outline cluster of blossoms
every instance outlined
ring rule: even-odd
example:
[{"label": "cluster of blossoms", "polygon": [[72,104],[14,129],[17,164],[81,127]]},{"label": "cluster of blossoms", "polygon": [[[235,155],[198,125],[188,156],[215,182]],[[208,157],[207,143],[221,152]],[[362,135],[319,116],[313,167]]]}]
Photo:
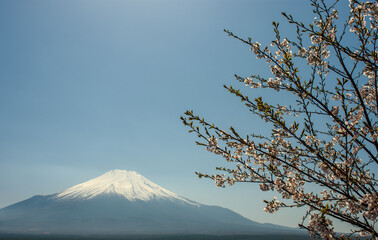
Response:
[{"label": "cluster of blossoms", "polygon": [[282,83],[281,79],[277,77],[276,79],[270,78],[268,79],[267,84],[268,87],[274,89],[278,91],[280,86],[282,85]]},{"label": "cluster of blossoms", "polygon": [[279,210],[280,202],[276,199],[278,198],[274,198],[272,201],[268,202],[266,208],[265,206],[264,211],[271,213],[273,213]]},{"label": "cluster of blossoms", "polygon": [[378,216],[378,202],[377,193],[372,193],[374,194],[366,194],[359,202],[360,206],[366,210],[361,214],[365,217],[370,220],[375,220]]},{"label": "cluster of blossoms", "polygon": [[[318,16],[312,25],[308,27],[285,14],[290,23],[295,24],[298,30],[297,43],[286,38],[281,39],[277,24],[273,24],[276,38],[271,44],[272,49],[261,47],[260,43],[243,40],[228,32],[232,36],[246,43],[257,57],[264,60],[270,67],[272,78],[254,77],[236,78],[250,88],[265,88],[293,94],[296,98],[296,106],[273,105],[263,101],[261,97],[253,100],[231,87],[226,87],[228,91],[240,98],[251,112],[273,126],[270,136],[248,135],[244,137],[232,128],[227,132],[194,115],[192,111],[185,112],[188,118],[182,118],[183,122],[204,141],[197,144],[205,146],[207,150],[222,157],[233,167],[229,168],[217,168],[226,174],[205,175],[214,180],[216,185],[222,187],[240,182],[249,182],[258,183],[262,191],[276,191],[280,196],[281,202],[276,198],[266,202],[265,212],[273,213],[284,207],[307,207],[307,213],[303,222],[298,225],[308,230],[311,235],[327,239],[348,239],[336,234],[331,219],[337,219],[348,224],[355,229],[351,233],[378,239],[378,231],[374,228],[378,221],[378,180],[375,176],[378,164],[378,76],[377,29],[378,3],[350,1],[350,14],[345,20],[351,31],[337,31],[337,20],[340,21],[338,10],[326,7],[326,0],[311,0]],[[344,46],[341,41],[347,37],[357,37],[356,42],[361,42],[359,47]],[[300,76],[296,63],[303,60],[310,74],[306,77]],[[302,33],[308,34],[308,47],[304,43]],[[315,192],[313,185],[325,187],[323,191]],[[199,126],[193,126],[194,121]]]},{"label": "cluster of blossoms", "polygon": [[332,221],[328,219],[326,219],[323,215],[315,213],[311,215],[309,219],[309,224],[308,228],[311,229],[310,233],[315,232],[320,233],[321,237],[324,239],[334,239],[333,229],[329,228],[329,226],[332,226]]},{"label": "cluster of blossoms", "polygon": [[254,52],[253,53],[257,56],[256,57],[261,59],[266,57],[265,56],[265,55],[263,51],[261,51],[261,44],[257,42],[256,43],[252,43],[251,46],[250,50]]},{"label": "cluster of blossoms", "polygon": [[[378,4],[376,1],[375,3],[367,1],[368,2],[359,2],[352,0],[350,0],[350,4],[349,5],[351,9],[351,15],[349,19],[348,24],[350,26],[350,30],[351,32],[355,32],[357,34],[366,34],[369,32],[369,28],[375,30],[377,29],[378,9]],[[370,26],[367,26],[367,20],[370,21]]]},{"label": "cluster of blossoms", "polygon": [[260,82],[253,82],[255,81],[251,78],[245,78],[244,83],[247,85],[245,86],[250,86],[252,88],[258,88],[262,86]]}]

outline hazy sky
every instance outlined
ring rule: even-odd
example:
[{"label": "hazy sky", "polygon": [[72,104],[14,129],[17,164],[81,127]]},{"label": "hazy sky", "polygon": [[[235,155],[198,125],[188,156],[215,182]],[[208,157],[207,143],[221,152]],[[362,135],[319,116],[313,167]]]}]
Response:
[{"label": "hazy sky", "polygon": [[[88,0],[42,1],[36,0],[26,1],[2,0],[0,4],[0,111],[0,208],[39,194],[51,194],[100,175],[109,170],[116,169],[134,170],[161,186],[182,196],[201,203],[227,207],[255,221],[275,223],[295,227],[301,218],[301,210],[283,211],[273,215],[263,212],[263,199],[271,199],[274,194],[260,192],[257,185],[243,184],[224,189],[216,188],[210,180],[198,180],[194,172],[214,173],[215,166],[222,166],[223,160],[194,145],[195,136],[187,133],[179,118],[186,110],[193,110],[210,121],[225,127],[232,125],[243,133],[264,131],[266,125],[249,113],[238,100],[223,89],[222,84],[232,84],[238,88],[244,87],[233,79],[235,73],[245,76],[268,73],[265,64],[258,62],[245,45],[227,36],[222,30],[226,28],[243,37],[251,37],[259,42],[269,44],[273,37],[271,21],[285,22],[280,12],[285,11],[309,23],[314,17],[308,2],[301,0],[268,0],[263,1],[223,0],[162,0],[104,1]],[[250,96],[260,96],[261,92],[250,90]],[[282,30],[291,33],[295,30],[282,25]]]}]

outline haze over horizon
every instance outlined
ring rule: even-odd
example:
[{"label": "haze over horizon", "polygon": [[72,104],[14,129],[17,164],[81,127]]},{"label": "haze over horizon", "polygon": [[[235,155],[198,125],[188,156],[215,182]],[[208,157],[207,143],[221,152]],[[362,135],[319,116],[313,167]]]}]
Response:
[{"label": "haze over horizon", "polygon": [[[87,0],[50,1],[46,0],[20,1],[5,0],[0,2],[0,27],[1,70],[0,107],[2,114],[0,122],[0,209],[34,195],[55,193],[114,169],[134,170],[159,185],[183,197],[209,205],[216,205],[228,208],[254,221],[295,227],[302,217],[303,209],[283,210],[275,214],[264,213],[264,199],[270,200],[276,193],[262,193],[256,185],[240,184],[224,189],[218,188],[209,180],[199,180],[194,172],[214,173],[217,166],[221,166],[224,161],[195,145],[195,137],[187,133],[179,118],[187,110],[192,110],[224,127],[231,125],[247,133],[264,131],[265,123],[252,117],[237,100],[223,89],[223,84],[243,87],[234,81],[234,74],[245,75],[268,73],[268,69],[251,54],[246,46],[226,35],[222,29],[227,29],[243,37],[251,37],[255,40],[268,45],[273,38],[272,21],[282,22],[281,31],[292,33],[296,29],[288,28],[280,12],[287,12],[307,23],[314,19],[308,2],[300,0],[236,1],[220,0],[216,1],[150,0],[109,1]],[[337,225],[341,232],[344,225]]]}]

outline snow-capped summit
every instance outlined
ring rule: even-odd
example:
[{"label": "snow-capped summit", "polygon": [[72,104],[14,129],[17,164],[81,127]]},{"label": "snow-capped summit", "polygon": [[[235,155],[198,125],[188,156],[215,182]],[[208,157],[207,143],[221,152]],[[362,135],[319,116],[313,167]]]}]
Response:
[{"label": "snow-capped summit", "polygon": [[118,170],[112,170],[98,177],[83,183],[79,184],[67,189],[55,196],[58,199],[90,199],[101,196],[112,195],[119,195],[131,201],[139,200],[148,201],[154,199],[168,199],[175,200],[173,199],[182,200],[188,202],[187,200],[165,189],[150,181],[141,175],[134,171]]}]

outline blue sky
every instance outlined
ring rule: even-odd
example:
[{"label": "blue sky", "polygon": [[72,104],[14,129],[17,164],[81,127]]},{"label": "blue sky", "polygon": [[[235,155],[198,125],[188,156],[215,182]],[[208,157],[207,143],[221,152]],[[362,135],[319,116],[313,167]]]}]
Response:
[{"label": "blue sky", "polygon": [[[218,205],[229,208],[255,221],[275,223],[295,227],[301,218],[301,210],[283,211],[273,215],[264,212],[262,199],[271,199],[275,194],[259,192],[258,186],[243,184],[224,189],[216,188],[212,182],[198,179],[193,172],[198,171],[213,173],[216,166],[222,166],[222,160],[195,145],[195,136],[188,134],[179,117],[187,110],[193,110],[210,121],[225,127],[232,125],[244,133],[265,131],[266,125],[248,113],[238,100],[224,90],[222,84],[232,84],[236,87],[243,87],[234,80],[234,73],[244,76],[268,73],[265,64],[258,62],[245,45],[227,36],[222,30],[226,28],[243,37],[250,37],[259,42],[269,44],[273,37],[271,21],[285,22],[280,12],[285,11],[309,23],[313,18],[309,2],[301,0],[232,1],[220,0],[161,0],[99,1],[95,0],[41,1],[17,1],[5,0],[0,2],[0,66],[0,111],[0,208],[38,194],[51,194],[95,177],[113,169],[134,170],[165,188],[185,197],[205,204]],[[293,34],[294,30],[283,25],[282,30]],[[264,93],[251,91],[251,96],[258,96]],[[263,96],[277,100],[274,96]]]}]

